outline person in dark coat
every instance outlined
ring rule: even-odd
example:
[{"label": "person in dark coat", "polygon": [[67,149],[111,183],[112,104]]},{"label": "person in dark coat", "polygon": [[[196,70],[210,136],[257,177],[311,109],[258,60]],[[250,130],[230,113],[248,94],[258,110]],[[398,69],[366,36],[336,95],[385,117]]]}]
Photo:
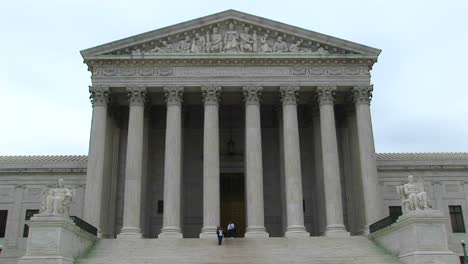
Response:
[{"label": "person in dark coat", "polygon": [[218,225],[216,232],[218,240],[218,245],[220,246],[222,244],[222,240],[224,235],[223,233],[223,229],[219,226]]}]

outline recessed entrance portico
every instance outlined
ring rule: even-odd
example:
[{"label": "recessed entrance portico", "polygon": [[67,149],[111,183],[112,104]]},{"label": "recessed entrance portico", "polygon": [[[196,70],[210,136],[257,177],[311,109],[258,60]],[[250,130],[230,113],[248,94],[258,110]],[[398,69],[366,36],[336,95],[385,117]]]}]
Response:
[{"label": "recessed entrance portico", "polygon": [[[88,171],[88,187],[86,191],[85,220],[100,228],[102,234],[113,237],[123,231],[126,235],[150,237],[213,237],[216,226],[237,216],[240,224],[243,218],[246,237],[329,235],[344,235],[365,232],[366,226],[380,218],[381,213],[369,107],[372,91],[369,72],[380,50],[230,10],[212,16],[83,51],[83,57],[93,73],[93,85],[90,89],[93,102],[93,122]],[[243,196],[238,188],[231,198],[223,197],[224,180],[228,175],[223,164],[223,155],[229,155],[229,138],[232,134],[242,160]],[[157,201],[164,201],[164,214],[158,213]],[[244,206],[243,213],[228,215],[227,211],[238,210]],[[112,201],[108,206],[101,201]]]}]

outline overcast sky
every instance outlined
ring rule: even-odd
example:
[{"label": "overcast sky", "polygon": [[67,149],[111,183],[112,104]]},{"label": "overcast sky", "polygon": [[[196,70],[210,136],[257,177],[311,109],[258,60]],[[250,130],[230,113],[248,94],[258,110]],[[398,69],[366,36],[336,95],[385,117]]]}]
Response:
[{"label": "overcast sky", "polygon": [[87,154],[92,110],[88,97],[89,74],[78,51],[126,37],[229,9],[234,9],[363,44],[383,50],[372,72],[372,80],[374,84],[374,97],[371,105],[376,148],[377,152],[468,152],[468,0],[433,1],[429,0],[380,1],[376,0],[278,1],[237,0],[233,1],[153,1],[86,0],[28,1],[2,1],[0,24],[2,60],[0,64],[0,113],[2,117],[0,133],[0,155],[24,155]]}]

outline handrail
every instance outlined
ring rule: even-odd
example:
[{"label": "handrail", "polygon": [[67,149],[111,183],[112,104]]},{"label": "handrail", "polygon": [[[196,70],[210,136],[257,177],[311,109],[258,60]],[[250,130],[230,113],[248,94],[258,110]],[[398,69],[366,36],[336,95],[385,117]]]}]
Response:
[{"label": "handrail", "polygon": [[391,215],[378,221],[374,223],[369,226],[370,233],[373,233],[386,227],[396,222],[399,217],[399,215]]},{"label": "handrail", "polygon": [[76,216],[70,216],[70,217],[77,226],[81,229],[95,236],[97,236],[97,228],[83,220]]}]

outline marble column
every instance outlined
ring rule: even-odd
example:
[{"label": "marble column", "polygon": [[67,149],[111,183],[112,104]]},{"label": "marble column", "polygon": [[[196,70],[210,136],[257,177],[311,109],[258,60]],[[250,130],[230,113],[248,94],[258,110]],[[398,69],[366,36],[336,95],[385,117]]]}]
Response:
[{"label": "marble column", "polygon": [[129,87],[127,89],[129,97],[130,105],[128,129],[127,152],[126,158],[125,179],[124,206],[123,219],[123,225],[121,232],[118,236],[120,238],[125,237],[140,238],[142,237],[141,228],[141,198],[143,166],[143,145],[144,123],[144,105],[146,93],[146,87]]},{"label": "marble column", "polygon": [[218,86],[207,86],[201,88],[204,105],[204,130],[203,153],[203,226],[201,231],[200,238],[208,238],[212,239],[215,235],[217,226],[220,225],[220,186],[219,133],[219,102],[222,89]]},{"label": "marble column", "polygon": [[245,105],[245,151],[246,176],[245,187],[246,191],[247,217],[247,227],[245,237],[267,237],[269,236],[265,229],[264,222],[264,208],[263,185],[263,170],[262,147],[261,130],[260,107],[260,103],[263,90],[262,87],[252,86],[243,87],[242,91],[244,95]]},{"label": "marble column", "polygon": [[287,86],[283,87],[280,87],[280,92],[282,104],[283,120],[284,160],[285,180],[286,202],[287,225],[285,235],[287,237],[305,237],[310,235],[305,229],[304,222],[303,205],[302,182],[300,154],[299,133],[297,111],[297,101],[300,88],[297,86]]},{"label": "marble column", "polygon": [[334,100],[336,87],[330,86],[323,86],[317,88],[318,99],[320,115],[321,141],[323,173],[323,182],[325,198],[326,225],[325,236],[349,236],[349,233],[345,229],[343,219],[342,194],[341,189],[340,176],[339,161],[337,141],[334,108]]},{"label": "marble column", "polygon": [[181,225],[181,190],[182,148],[182,117],[181,110],[184,87],[173,86],[175,87],[164,87],[165,98],[167,103],[166,124],[165,158],[164,171],[164,199],[163,226],[158,238],[182,238]]},{"label": "marble column", "polygon": [[98,228],[99,235],[101,232],[102,197],[104,177],[106,141],[107,123],[107,111],[109,95],[109,88],[101,86],[93,86],[89,88],[91,101],[93,108],[88,160],[87,168],[86,185],[84,203],[84,220],[97,228]]},{"label": "marble column", "polygon": [[363,186],[364,208],[365,214],[365,222],[364,233],[369,234],[369,225],[383,218],[382,210],[383,206],[383,202],[379,192],[378,176],[377,172],[375,152],[374,142],[371,119],[370,107],[370,103],[372,96],[373,86],[361,86],[359,87],[354,87],[352,90],[356,111],[356,118],[358,138],[358,143],[360,166],[361,181]]}]

